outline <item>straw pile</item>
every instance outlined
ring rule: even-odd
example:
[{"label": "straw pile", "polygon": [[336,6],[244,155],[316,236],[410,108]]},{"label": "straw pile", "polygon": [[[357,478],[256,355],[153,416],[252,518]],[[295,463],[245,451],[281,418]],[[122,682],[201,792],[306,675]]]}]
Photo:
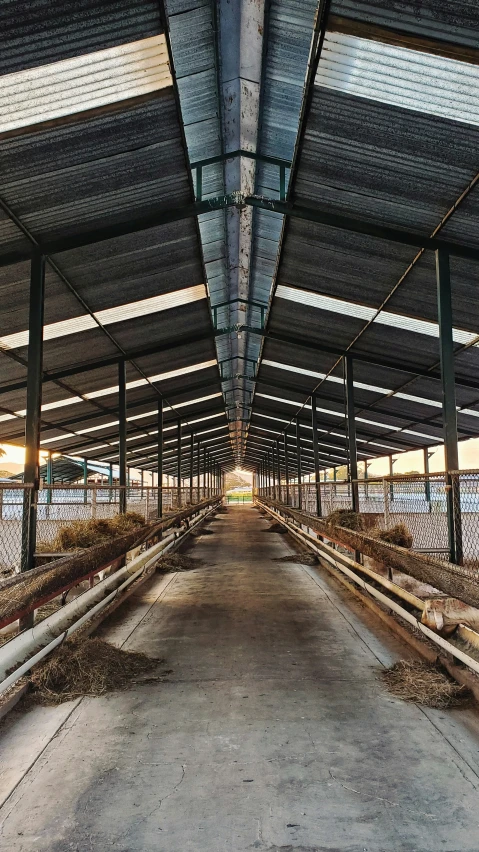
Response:
[{"label": "straw pile", "polygon": [[413,537],[409,530],[404,523],[399,523],[389,529],[373,529],[369,531],[369,535],[373,536],[382,541],[409,549],[412,548],[413,541]]},{"label": "straw pile", "polygon": [[264,532],[273,533],[286,534],[287,530],[284,526],[279,523],[272,523],[269,527],[262,531]]},{"label": "straw pile", "polygon": [[203,560],[193,558],[185,554],[175,553],[167,553],[159,559],[156,568],[157,571],[161,573],[178,572],[193,570],[203,567],[204,563]]},{"label": "straw pile", "polygon": [[317,565],[319,560],[314,553],[310,552],[303,553],[293,553],[289,555],[275,558],[271,561],[282,563],[295,563],[304,565],[311,566]]},{"label": "straw pile", "polygon": [[325,520],[328,525],[339,526],[356,531],[363,531],[365,527],[363,517],[359,514],[348,509],[337,509],[330,513]]},{"label": "straw pile", "polygon": [[143,516],[135,512],[129,512],[124,514],[119,514],[111,518],[99,519],[77,520],[60,528],[53,542],[38,544],[37,551],[42,552],[62,553],[91,547],[97,544],[104,543],[131,532],[135,529],[144,526],[145,521]]},{"label": "straw pile", "polygon": [[471,700],[470,690],[454,681],[448,676],[440,666],[426,662],[401,660],[391,667],[380,672],[380,677],[391,694],[403,700],[413,702],[424,706],[442,709],[463,705]]},{"label": "straw pile", "polygon": [[81,696],[98,696],[110,691],[128,688],[137,677],[149,673],[162,661],[153,659],[141,653],[126,652],[96,638],[80,640],[68,640],[55,652],[32,670],[29,680],[32,698],[35,702],[43,704],[58,704],[75,699]]}]

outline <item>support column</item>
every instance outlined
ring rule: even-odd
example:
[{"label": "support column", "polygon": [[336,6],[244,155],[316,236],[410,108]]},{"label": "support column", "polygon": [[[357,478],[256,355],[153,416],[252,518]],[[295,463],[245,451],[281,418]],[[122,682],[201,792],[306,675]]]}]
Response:
[{"label": "support column", "polygon": [[120,488],[119,495],[119,512],[122,514],[126,513],[127,507],[127,497],[126,493],[127,475],[126,450],[126,365],[124,361],[119,361],[119,368],[119,484]]},{"label": "support column", "polygon": [[190,504],[193,504],[193,486],[194,464],[194,435],[195,434],[191,433],[190,454],[190,481],[189,485],[190,491]]},{"label": "support column", "polygon": [[289,474],[288,453],[287,430],[285,430],[284,435],[284,442],[285,464],[285,475],[286,497],[286,504],[288,507],[290,503],[289,486]]},{"label": "support column", "polygon": [[423,451],[424,464],[425,484],[425,498],[428,505],[428,511],[430,514],[432,509],[431,502],[431,490],[429,476],[429,459],[431,454],[428,448],[424,448]]},{"label": "support column", "polygon": [[[24,489],[22,531],[21,572],[33,569],[36,544],[36,532],[39,479],[39,460],[41,420],[42,383],[43,361],[43,334],[45,271],[44,256],[35,254],[31,262],[29,317],[27,392],[25,427],[25,454],[24,483],[33,485],[33,488]],[[20,630],[33,626],[33,613],[20,620]]]},{"label": "support column", "polygon": [[346,409],[348,440],[349,474],[349,478],[351,483],[352,509],[355,513],[359,511],[359,496],[357,480],[358,476],[356,431],[354,402],[353,367],[353,361],[350,354],[344,355],[344,374],[346,402]]},{"label": "support column", "polygon": [[198,499],[198,503],[201,499],[200,486],[200,440],[198,437],[197,442],[197,485]]},{"label": "support column", "polygon": [[297,457],[297,468],[298,490],[298,507],[301,511],[302,507],[302,496],[301,479],[302,475],[301,462],[300,430],[300,426],[298,418],[296,418],[296,435]]},{"label": "support column", "polygon": [[459,482],[457,476],[451,476],[451,471],[457,471],[459,467],[458,453],[457,420],[455,390],[454,350],[452,327],[452,305],[449,254],[440,248],[436,253],[436,270],[439,334],[444,434],[448,533],[450,561],[457,564],[463,564],[462,529],[462,522],[460,505]]},{"label": "support column", "polygon": [[[53,483],[53,473],[52,458],[52,454],[49,450],[47,457],[46,470],[46,485],[51,486]],[[47,504],[52,504],[52,492],[51,488],[48,488],[47,491],[46,500]]]},{"label": "support column", "polygon": [[87,459],[84,457],[82,461],[83,465],[83,484],[84,488],[83,495],[83,503],[87,505],[88,499],[87,489],[88,481],[88,466]]},{"label": "support column", "polygon": [[[158,403],[158,411],[157,420],[158,426],[157,449],[157,467],[158,475],[157,504],[157,515],[160,519],[163,515],[163,494],[162,490],[163,478],[163,401],[161,398]],[[153,481],[153,472],[152,474],[152,483]]]},{"label": "support column", "polygon": [[207,485],[206,470],[207,466],[206,461],[206,447],[204,447],[203,450],[203,488],[204,496],[206,499],[208,495],[207,490]]},{"label": "support column", "polygon": [[277,499],[281,502],[282,501],[281,482],[281,472],[280,449],[280,441],[278,437],[276,440],[276,446],[277,468],[278,490],[278,495]]},{"label": "support column", "polygon": [[318,444],[317,402],[317,398],[315,392],[312,395],[312,421],[313,441],[314,463],[315,491],[316,489],[316,513],[319,518],[322,514],[321,498],[320,477],[319,449]]},{"label": "support column", "polygon": [[180,509],[182,505],[182,490],[181,492],[182,484],[182,473],[181,469],[182,465],[182,448],[181,444],[182,436],[182,427],[181,420],[178,420],[177,433],[177,505]]}]

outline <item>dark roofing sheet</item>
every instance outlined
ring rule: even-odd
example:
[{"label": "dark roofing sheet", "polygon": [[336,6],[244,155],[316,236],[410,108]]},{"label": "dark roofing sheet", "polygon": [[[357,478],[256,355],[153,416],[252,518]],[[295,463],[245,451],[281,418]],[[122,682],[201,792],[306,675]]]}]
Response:
[{"label": "dark roofing sheet", "polygon": [[50,63],[148,37],[161,32],[160,5],[154,0],[139,0],[133,4],[128,0],[81,0],[64,0],[60,3],[48,0],[0,0],[0,75]]},{"label": "dark roofing sheet", "polygon": [[479,28],[479,7],[475,0],[436,0],[432,3],[427,0],[375,0],[333,0],[330,7],[331,13],[362,21],[365,21],[398,30],[461,44],[477,47],[477,35]]}]

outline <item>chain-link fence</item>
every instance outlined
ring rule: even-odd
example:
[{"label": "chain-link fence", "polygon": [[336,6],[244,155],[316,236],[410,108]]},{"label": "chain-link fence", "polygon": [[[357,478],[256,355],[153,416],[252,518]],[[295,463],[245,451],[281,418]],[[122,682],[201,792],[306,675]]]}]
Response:
[{"label": "chain-link fence", "polygon": [[[120,488],[116,486],[51,485],[38,490],[37,515],[37,543],[44,550],[53,542],[60,528],[78,520],[112,518],[120,512]],[[1,482],[0,487],[0,577],[20,569],[22,546],[22,536],[25,532],[23,517],[25,495],[32,490],[32,486],[15,483]],[[125,489],[127,511],[134,511],[144,516],[145,520],[152,520],[158,517],[158,487],[132,486]],[[181,487],[162,487],[163,515],[184,508],[216,493],[213,489]]]},{"label": "chain-link fence", "polygon": [[[413,549],[448,561],[450,554],[450,526],[452,525],[457,552],[464,565],[475,568],[479,567],[479,471],[467,470],[448,474],[410,475],[361,480],[357,481],[359,504],[359,511],[365,516],[368,526],[389,529],[399,523],[404,523],[413,537]],[[313,514],[317,511],[316,484],[309,483],[293,484],[259,489],[258,493]],[[341,481],[320,482],[321,506],[321,516],[326,517],[337,509],[352,508],[352,483]],[[448,501],[450,505],[450,518],[448,523]]]}]

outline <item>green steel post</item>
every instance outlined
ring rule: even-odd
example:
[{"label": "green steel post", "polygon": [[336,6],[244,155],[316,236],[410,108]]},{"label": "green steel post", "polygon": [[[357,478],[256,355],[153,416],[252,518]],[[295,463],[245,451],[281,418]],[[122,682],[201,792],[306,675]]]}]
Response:
[{"label": "green steel post", "polygon": [[182,463],[182,448],[181,444],[182,440],[182,427],[181,420],[179,418],[177,428],[177,505],[179,509],[182,505],[182,469],[181,471]]},{"label": "green steel post", "polygon": [[[53,484],[53,473],[52,458],[52,454],[49,450],[47,457],[46,468],[46,482],[49,487]],[[47,491],[46,500],[47,504],[52,504],[52,489],[48,487]]]},{"label": "green steel post", "polygon": [[126,407],[126,365],[125,361],[120,361],[118,365],[119,385],[119,490],[119,510],[120,514],[125,514],[127,509],[127,497],[126,493],[127,473],[126,448],[126,439],[127,423],[126,418],[127,414]]},{"label": "green steel post", "polygon": [[301,481],[302,475],[301,456],[300,433],[300,426],[298,418],[296,418],[296,438],[297,460],[297,469],[298,491],[298,507],[301,511],[302,507],[302,494]]},{"label": "green steel post", "polygon": [[190,504],[193,504],[193,487],[194,465],[194,435],[195,434],[191,433],[190,440],[191,440],[190,449],[190,481],[189,485],[190,491]]},{"label": "green steel post", "polygon": [[319,450],[318,443],[317,401],[316,393],[313,393],[311,398],[312,404],[312,426],[313,440],[314,462],[314,472],[316,496],[316,513],[319,518],[322,514],[321,499],[320,476]]},{"label": "green steel post", "polygon": [[83,484],[84,488],[83,493],[83,503],[87,505],[88,499],[87,489],[88,483],[88,463],[85,457],[82,459],[83,471]]},{"label": "green steel post", "polygon": [[458,477],[450,475],[452,471],[457,471],[459,467],[455,383],[451,282],[450,277],[449,254],[440,248],[436,253],[436,270],[438,313],[440,357],[442,389],[446,483],[448,532],[450,561],[457,564],[463,564],[462,525]]},{"label": "green steel post", "polygon": [[348,438],[349,476],[351,483],[352,509],[355,513],[359,511],[359,496],[357,478],[358,478],[357,455],[356,429],[354,403],[353,362],[350,354],[344,355],[344,367],[346,403],[347,428]]},{"label": "green steel post", "polygon": [[431,501],[431,490],[429,476],[429,459],[431,454],[428,448],[424,448],[423,451],[424,466],[425,482],[425,498],[428,505],[428,511],[430,514],[432,510]]},{"label": "green steel post", "polygon": [[[158,474],[157,511],[158,518],[163,518],[163,401],[161,398],[158,402],[158,456],[157,460]],[[153,482],[153,475],[150,480]]]},{"label": "green steel post", "polygon": [[[39,460],[41,419],[43,356],[43,329],[45,278],[45,261],[42,255],[35,253],[31,262],[31,269],[29,303],[29,324],[27,393],[25,427],[25,452],[24,483],[34,486],[24,490],[23,504],[21,570],[23,572],[33,569],[36,544],[37,511],[39,482]],[[20,620],[20,630],[33,626],[33,612]]]},{"label": "green steel post", "polygon": [[287,434],[287,430],[285,430],[284,435],[284,442],[285,464],[285,475],[286,497],[286,505],[288,506],[290,502],[289,496],[289,470],[288,455]]}]

